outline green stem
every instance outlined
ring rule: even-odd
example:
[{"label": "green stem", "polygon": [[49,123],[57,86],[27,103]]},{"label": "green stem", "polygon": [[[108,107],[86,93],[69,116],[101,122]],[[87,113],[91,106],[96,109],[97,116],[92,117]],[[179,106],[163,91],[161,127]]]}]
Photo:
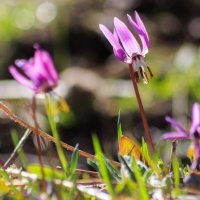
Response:
[{"label": "green stem", "polygon": [[66,175],[69,175],[68,164],[68,163],[65,156],[64,152],[62,148],[60,138],[58,133],[57,130],[56,124],[54,119],[53,110],[53,103],[49,95],[46,95],[46,100],[45,102],[46,110],[48,117],[48,118],[52,132],[53,135],[55,139],[56,148],[64,171]]}]

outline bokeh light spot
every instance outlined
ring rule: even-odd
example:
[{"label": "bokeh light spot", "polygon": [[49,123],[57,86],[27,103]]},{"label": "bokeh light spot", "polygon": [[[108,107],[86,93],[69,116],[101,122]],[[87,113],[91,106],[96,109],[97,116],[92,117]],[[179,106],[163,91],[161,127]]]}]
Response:
[{"label": "bokeh light spot", "polygon": [[182,70],[187,70],[195,61],[197,53],[196,50],[195,46],[192,44],[186,44],[182,46],[177,53],[175,59],[175,66],[178,66],[176,67]]},{"label": "bokeh light spot", "polygon": [[20,10],[16,12],[14,18],[16,27],[18,27],[20,29],[26,30],[31,28],[34,25],[35,19],[34,15],[32,11],[27,9],[23,9],[21,10],[20,8]]},{"label": "bokeh light spot", "polygon": [[43,23],[49,23],[53,20],[55,19],[57,13],[57,9],[55,5],[51,2],[45,2],[41,4],[40,4],[37,9],[36,12],[36,16],[39,21]]}]

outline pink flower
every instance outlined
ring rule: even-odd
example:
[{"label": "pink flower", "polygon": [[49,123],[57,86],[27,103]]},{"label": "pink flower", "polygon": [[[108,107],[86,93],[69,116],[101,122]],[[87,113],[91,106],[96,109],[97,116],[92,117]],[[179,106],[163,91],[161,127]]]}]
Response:
[{"label": "pink flower", "polygon": [[144,60],[145,55],[148,53],[149,45],[150,47],[148,34],[144,25],[141,19],[136,11],[135,11],[134,15],[135,21],[132,19],[130,15],[126,15],[128,16],[128,20],[132,27],[138,35],[141,41],[141,47],[139,44],[132,33],[124,23],[116,17],[114,19],[114,29],[112,33],[106,26],[105,26],[101,24],[99,26],[104,35],[113,47],[113,51],[116,57],[123,62],[134,65],[133,66],[136,77],[138,81],[141,77],[145,82],[148,82],[148,78],[145,69],[148,69],[149,72],[152,77],[153,75],[150,69],[146,64]]},{"label": "pink flower", "polygon": [[58,74],[56,70],[52,59],[50,55],[47,51],[40,49],[38,45],[34,45],[35,51],[34,56],[31,58],[27,60],[23,59],[17,59],[15,62],[15,66],[13,65],[9,66],[9,70],[12,75],[16,81],[32,90],[37,94],[38,93],[45,93],[50,91],[57,86],[58,82]]},{"label": "pink flower", "polygon": [[165,133],[162,138],[165,140],[169,140],[173,141],[178,140],[192,140],[194,144],[194,160],[191,167],[193,169],[199,169],[200,171],[200,104],[198,103],[194,103],[192,109],[192,113],[191,117],[192,121],[190,128],[190,129],[188,132],[176,121],[169,117],[166,117],[166,121],[168,121],[176,130],[177,131],[169,132]]}]

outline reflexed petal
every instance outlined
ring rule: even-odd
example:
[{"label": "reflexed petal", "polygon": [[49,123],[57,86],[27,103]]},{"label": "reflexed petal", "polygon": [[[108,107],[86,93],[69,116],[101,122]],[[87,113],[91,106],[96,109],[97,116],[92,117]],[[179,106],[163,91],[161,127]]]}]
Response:
[{"label": "reflexed petal", "polygon": [[178,132],[180,133],[174,132],[169,132],[165,133],[162,137],[162,139],[167,140],[186,140],[190,139],[189,135],[185,133],[182,133]]},{"label": "reflexed petal", "polygon": [[37,76],[38,73],[34,67],[34,62],[32,58],[28,59],[30,60],[21,59],[17,59],[15,62],[15,65],[24,72],[24,74],[34,82],[36,81],[34,80],[38,77]]},{"label": "reflexed petal", "polygon": [[21,68],[28,78],[32,80],[35,86],[35,82],[37,82],[38,77],[39,73],[38,70],[35,69],[35,66],[33,62],[33,59],[29,59],[23,66],[22,68]]},{"label": "reflexed petal", "polygon": [[34,88],[34,87],[31,81],[24,76],[20,73],[18,71],[14,66],[10,66],[9,69],[10,72],[12,76],[13,76],[16,81],[17,81],[21,84],[33,90]]},{"label": "reflexed petal", "polygon": [[169,118],[168,116],[164,119],[171,124],[178,132],[187,134],[187,133],[181,125],[175,120],[170,117]]},{"label": "reflexed petal", "polygon": [[134,53],[139,54],[141,54],[141,50],[139,45],[135,38],[128,28],[127,27],[122,21],[115,17],[114,19],[114,23],[117,34],[127,54],[128,54],[131,58]]},{"label": "reflexed petal", "polygon": [[46,80],[49,80],[57,84],[58,78],[58,74],[54,66],[54,64],[50,55],[47,51],[44,51],[39,49],[35,51],[34,59],[35,63],[35,67],[39,72],[42,76],[46,78]]},{"label": "reflexed petal", "polygon": [[148,40],[149,42],[149,39],[148,34],[144,25],[138,13],[135,11],[134,15],[137,23],[140,28],[144,33],[146,37]]},{"label": "reflexed petal", "polygon": [[107,27],[101,24],[100,23],[99,27],[102,32],[107,39],[110,43],[112,46],[114,50],[114,54],[121,60],[124,61],[123,59],[126,55],[119,42],[119,40],[115,32],[114,35]]},{"label": "reflexed petal", "polygon": [[190,128],[190,132],[191,134],[195,133],[196,130],[199,125],[200,127],[200,104],[196,103],[194,103],[192,109],[192,123]]},{"label": "reflexed petal", "polygon": [[132,26],[133,28],[138,34],[142,43],[142,55],[144,56],[148,53],[149,45],[150,47],[147,31],[146,33],[146,28],[145,31],[136,23],[133,20],[130,15],[127,15],[128,17],[129,22]]}]

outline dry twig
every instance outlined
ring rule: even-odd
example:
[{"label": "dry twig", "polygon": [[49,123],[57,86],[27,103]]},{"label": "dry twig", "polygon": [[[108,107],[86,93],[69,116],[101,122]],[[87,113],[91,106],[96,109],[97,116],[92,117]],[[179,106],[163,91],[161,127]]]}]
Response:
[{"label": "dry twig", "polygon": [[[55,138],[51,136],[45,132],[37,128],[32,126],[23,120],[21,119],[12,112],[6,105],[1,102],[0,103],[0,109],[6,113],[10,119],[11,119],[16,123],[17,123],[22,126],[28,129],[34,133],[36,133],[36,132],[42,137],[46,140],[50,141],[54,143],[56,143],[56,142]],[[78,152],[81,156],[95,160],[96,158],[95,156],[91,154],[81,150],[78,150]],[[72,146],[68,144],[61,141],[62,142],[60,142],[63,148],[70,151],[74,151],[75,147]],[[115,166],[119,167],[121,166],[120,163],[119,163],[115,161],[111,161]]]}]

